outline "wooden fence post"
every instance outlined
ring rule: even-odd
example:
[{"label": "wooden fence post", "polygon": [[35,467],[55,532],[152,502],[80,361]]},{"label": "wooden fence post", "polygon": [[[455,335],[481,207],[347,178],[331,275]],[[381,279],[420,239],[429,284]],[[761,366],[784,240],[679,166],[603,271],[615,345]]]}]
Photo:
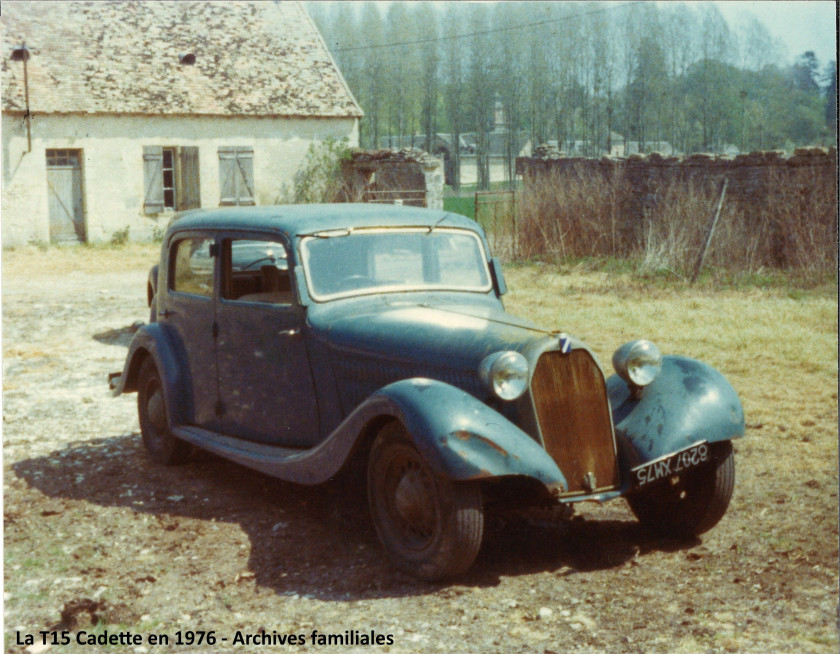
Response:
[{"label": "wooden fence post", "polygon": [[691,282],[693,285],[699,276],[706,254],[711,242],[721,211],[729,179],[725,179],[723,185],[715,213],[708,228],[705,241],[697,260]]}]

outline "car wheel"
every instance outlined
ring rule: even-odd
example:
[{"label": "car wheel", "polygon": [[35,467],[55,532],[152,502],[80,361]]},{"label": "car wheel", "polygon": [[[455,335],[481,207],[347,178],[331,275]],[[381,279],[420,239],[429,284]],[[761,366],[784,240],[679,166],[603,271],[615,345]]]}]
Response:
[{"label": "car wheel", "polygon": [[158,371],[152,359],[148,358],[142,365],[139,373],[138,394],[138,413],[143,443],[154,461],[167,465],[173,465],[183,463],[189,454],[190,448],[189,444],[174,437],[169,431],[166,410],[164,391]]},{"label": "car wheel", "polygon": [[735,468],[732,444],[728,441],[712,444],[710,462],[685,474],[643,492],[628,496],[627,500],[632,510],[643,525],[665,536],[685,538],[699,535],[709,530],[717,524],[726,512],[734,489]]},{"label": "car wheel", "polygon": [[368,469],[368,495],[373,522],[379,538],[393,563],[399,568],[415,576],[429,581],[460,575],[471,566],[478,553],[483,535],[484,521],[480,488],[476,482],[456,482],[436,475],[408,437],[403,426],[392,422],[378,436],[371,450]]}]

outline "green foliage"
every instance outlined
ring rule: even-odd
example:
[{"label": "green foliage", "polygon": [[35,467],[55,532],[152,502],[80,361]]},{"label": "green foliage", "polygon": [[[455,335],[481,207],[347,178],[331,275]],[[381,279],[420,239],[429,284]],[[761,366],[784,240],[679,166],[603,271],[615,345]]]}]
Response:
[{"label": "green foliage", "polygon": [[464,197],[444,197],[444,210],[450,212],[457,213],[473,219],[475,218],[475,201],[474,196],[468,196]]},{"label": "green foliage", "polygon": [[123,228],[115,231],[112,235],[110,241],[111,245],[124,245],[129,242],[130,234],[130,225]]},{"label": "green foliage", "polygon": [[342,176],[342,162],[351,158],[351,151],[345,140],[337,141],[329,139],[322,142],[313,143],[309,148],[303,165],[295,174],[292,188],[286,187],[282,190],[283,202],[298,204],[333,202],[341,200],[344,187]]},{"label": "green foliage", "polygon": [[[480,163],[488,150],[486,137],[497,101],[503,105],[510,133],[517,133],[514,157],[527,139],[533,144],[578,142],[576,154],[599,156],[618,143],[612,133],[643,145],[665,141],[685,153],[700,151],[720,152],[731,143],[743,150],[788,148],[834,142],[833,95],[821,92],[832,83],[811,51],[783,67],[777,43],[757,18],[731,27],[713,3],[373,3],[315,3],[306,3],[365,114],[359,131],[362,147],[407,147],[432,133],[474,134]],[[486,187],[485,171],[479,166],[480,187]]]},{"label": "green foliage", "polygon": [[156,243],[162,243],[164,235],[167,227],[159,225],[155,225],[152,230],[152,241]]}]

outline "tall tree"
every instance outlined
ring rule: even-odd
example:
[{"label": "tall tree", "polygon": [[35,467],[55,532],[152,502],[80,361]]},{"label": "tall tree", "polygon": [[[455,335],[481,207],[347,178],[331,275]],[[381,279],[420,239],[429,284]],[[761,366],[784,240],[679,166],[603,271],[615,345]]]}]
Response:
[{"label": "tall tree", "polygon": [[[359,135],[365,147],[409,145],[422,134],[431,147],[436,131],[448,131],[456,137],[474,132],[478,143],[478,177],[486,184],[493,109],[500,102],[508,129],[504,145],[510,160],[518,147],[517,130],[529,134],[533,146],[554,139],[567,150],[577,142],[588,156],[597,155],[613,146],[613,132],[643,143],[667,140],[684,152],[718,149],[727,143],[740,143],[741,147],[790,147],[822,140],[835,131],[836,103],[821,93],[829,86],[836,90],[836,65],[830,65],[828,77],[820,77],[820,63],[812,53],[804,53],[790,65],[782,65],[781,47],[757,18],[745,16],[731,30],[714,4],[654,3],[322,3],[305,3],[365,114]],[[453,143],[451,159],[461,155]],[[457,166],[449,166],[449,180]]]},{"label": "tall tree", "polygon": [[436,41],[439,37],[438,22],[438,13],[429,2],[424,2],[419,4],[415,11],[415,30],[418,40],[426,41],[419,46],[421,60],[420,65],[422,86],[421,90],[422,120],[426,146],[429,151],[433,152],[437,120],[436,113],[437,109],[439,88],[439,66],[440,62],[439,45]]},{"label": "tall tree", "polygon": [[365,112],[365,116],[362,122],[362,145],[368,148],[380,148],[384,120],[382,115],[385,102],[385,64],[386,52],[380,48],[383,44],[384,24],[378,3],[366,2],[362,5],[360,19],[360,31],[371,47],[369,49],[360,51],[357,55],[362,62],[359,86],[359,100]]},{"label": "tall tree", "polygon": [[489,132],[492,119],[495,95],[493,85],[491,42],[484,34],[488,29],[487,14],[482,5],[470,5],[469,17],[471,26],[475,30],[474,35],[470,40],[469,55],[469,72],[468,91],[473,123],[475,127],[476,143],[477,184],[479,189],[489,189]]},{"label": "tall tree", "polygon": [[662,133],[663,102],[667,80],[667,76],[664,52],[658,39],[646,36],[638,43],[633,76],[627,89],[631,120],[630,124],[639,143],[639,152],[645,151],[649,141],[659,141]]},{"label": "tall tree", "polygon": [[819,76],[819,64],[816,56],[813,51],[807,51],[800,55],[797,59],[792,68],[792,77],[794,85],[797,90],[808,92],[815,92],[819,91],[818,74]]},{"label": "tall tree", "polygon": [[825,115],[826,126],[836,144],[837,106],[838,97],[837,80],[837,65],[836,61],[831,61],[825,66],[823,78],[826,83],[825,94],[826,98]]},{"label": "tall tree", "polygon": [[670,114],[669,123],[669,138],[673,146],[679,151],[685,152],[687,148],[687,140],[689,135],[688,104],[688,97],[683,83],[690,65],[696,60],[698,47],[696,36],[696,13],[685,3],[673,3],[664,8],[663,23],[663,41],[670,80],[668,101]]},{"label": "tall tree", "polygon": [[781,62],[783,46],[780,41],[772,36],[766,26],[754,16],[750,16],[738,27],[740,56],[739,61],[741,67],[747,70],[757,71],[768,65],[777,65]]},{"label": "tall tree", "polygon": [[717,91],[723,91],[725,80],[717,75],[724,70],[719,64],[728,61],[731,53],[731,41],[729,28],[719,9],[711,3],[704,6],[701,10],[702,15],[701,30],[702,37],[701,42],[702,58],[700,64],[700,73],[696,81],[700,87],[699,102],[702,131],[702,147],[705,152],[723,144],[718,142],[718,134],[720,126],[720,105],[716,100]]},{"label": "tall tree", "polygon": [[453,188],[457,191],[460,187],[461,150],[460,144],[466,116],[464,111],[465,91],[466,82],[461,42],[457,39],[465,7],[460,3],[449,3],[445,8],[442,75],[443,75],[443,93],[450,134],[451,178]]},{"label": "tall tree", "polygon": [[[504,147],[506,179],[511,182],[514,178],[514,160],[517,155],[521,140],[519,137],[524,107],[525,89],[525,82],[527,70],[525,59],[526,54],[525,39],[521,38],[524,29],[518,33],[520,38],[505,38],[499,42],[497,81],[498,94],[505,121]],[[521,20],[517,5],[510,3],[499,3],[494,6],[493,27],[499,30],[515,25]]]}]

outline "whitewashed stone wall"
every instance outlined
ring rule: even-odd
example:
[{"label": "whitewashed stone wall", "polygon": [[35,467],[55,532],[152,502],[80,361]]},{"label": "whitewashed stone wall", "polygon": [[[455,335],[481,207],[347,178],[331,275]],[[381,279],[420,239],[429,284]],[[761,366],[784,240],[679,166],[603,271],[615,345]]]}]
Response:
[{"label": "whitewashed stone wall", "polygon": [[3,113],[2,119],[2,203],[0,213],[3,246],[49,241],[49,229],[46,172],[46,149],[82,149],[83,198],[86,237],[89,242],[109,241],[116,232],[128,228],[131,240],[149,239],[166,226],[172,212],[151,216],[143,214],[144,194],[143,146],[192,146],[199,147],[201,206],[205,208],[220,206],[219,147],[244,146],[253,148],[253,167],[256,204],[265,205],[282,201],[283,186],[290,185],[311,144],[329,139],[346,139],[351,148],[358,144],[358,121],[353,118],[273,118],[177,116],[58,115],[36,114],[32,121],[32,152],[27,152],[26,128],[21,115]]}]

